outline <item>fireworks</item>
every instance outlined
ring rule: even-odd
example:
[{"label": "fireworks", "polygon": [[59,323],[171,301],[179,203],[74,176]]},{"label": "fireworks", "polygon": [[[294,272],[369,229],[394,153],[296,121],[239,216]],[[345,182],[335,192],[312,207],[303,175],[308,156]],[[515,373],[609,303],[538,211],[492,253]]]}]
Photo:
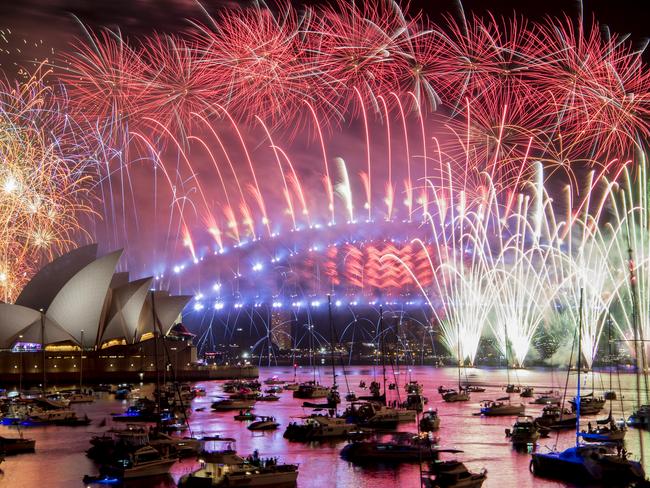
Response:
[{"label": "fireworks", "polygon": [[[19,242],[18,248],[64,248],[79,229],[78,215],[85,213],[86,178],[97,177],[91,192],[103,202],[103,220],[95,232],[112,246],[127,245],[132,259],[168,286],[177,274],[168,271],[189,261],[206,270],[202,278],[229,284],[238,301],[250,286],[258,304],[262,287],[271,291],[273,304],[285,293],[295,302],[327,292],[410,301],[418,290],[426,296],[447,349],[461,360],[475,361],[482,336],[493,335],[498,349],[522,366],[540,329],[558,321],[577,322],[579,294],[585,296],[583,354],[592,365],[609,311],[620,333],[631,338],[629,285],[619,270],[627,267],[627,239],[635,256],[641,307],[646,301],[645,267],[645,187],[635,188],[628,173],[650,137],[650,74],[627,38],[608,34],[596,22],[550,19],[535,24],[521,17],[446,16],[439,24],[385,0],[372,3],[340,2],[296,10],[290,3],[219,10],[213,18],[191,21],[187,31],[129,37],[112,30],[86,31],[56,63],[64,89],[40,93],[35,88],[5,97],[3,131],[3,207],[15,222],[33,206],[57,213],[55,219],[45,213],[23,220],[25,231],[12,223],[3,231],[2,242]],[[201,294],[204,284],[199,273],[183,285]],[[5,282],[18,283],[15,264],[5,264]],[[45,110],[37,104],[52,97],[59,109]],[[5,263],[23,255],[12,248]],[[643,334],[650,334],[650,326],[639,320]],[[28,185],[25,173],[36,175]]]},{"label": "fireworks", "polygon": [[40,264],[73,246],[84,234],[79,219],[81,215],[91,213],[87,205],[90,182],[83,168],[84,162],[75,159],[77,146],[61,113],[62,108],[40,76],[36,76],[21,84],[13,85],[3,84],[0,88],[0,156],[2,160],[0,167],[0,300],[7,301],[13,299]]}]

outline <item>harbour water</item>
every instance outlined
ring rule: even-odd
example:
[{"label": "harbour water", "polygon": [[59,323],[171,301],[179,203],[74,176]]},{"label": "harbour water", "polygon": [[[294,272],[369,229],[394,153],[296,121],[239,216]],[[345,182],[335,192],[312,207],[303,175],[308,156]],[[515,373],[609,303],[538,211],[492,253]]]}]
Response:
[{"label": "harbour water", "polygon": [[[288,422],[311,412],[301,407],[303,400],[294,399],[290,391],[283,392],[278,402],[257,402],[254,411],[257,415],[273,415],[281,425],[277,431],[253,433],[246,429],[246,423],[233,420],[234,412],[212,412],[209,407],[216,397],[223,396],[220,381],[196,383],[206,389],[207,395],[193,399],[190,420],[193,436],[218,434],[237,439],[237,451],[245,456],[257,449],[262,457],[277,457],[282,462],[299,464],[298,487],[385,488],[389,486],[419,487],[420,466],[415,465],[359,467],[340,459],[339,452],[346,442],[304,444],[289,442],[282,437]],[[568,486],[563,483],[535,478],[529,471],[530,453],[514,451],[503,432],[512,426],[515,417],[483,418],[477,415],[480,400],[503,397],[507,371],[498,369],[469,369],[462,376],[473,384],[486,386],[486,393],[473,393],[470,402],[445,404],[436,390],[441,384],[452,388],[457,382],[457,370],[452,368],[402,367],[399,372],[389,370],[387,381],[398,385],[403,399],[405,383],[412,379],[422,383],[429,401],[427,408],[437,409],[442,419],[440,431],[436,432],[442,448],[456,448],[465,452],[454,455],[474,471],[486,468],[489,476],[483,487],[555,487]],[[91,425],[84,427],[31,427],[23,429],[23,435],[36,439],[36,453],[9,457],[1,465],[0,486],[63,488],[83,486],[83,475],[97,473],[97,466],[85,456],[90,437],[114,426],[110,414],[126,410],[128,402],[115,400],[112,395],[103,392],[94,403],[74,406],[81,415],[86,414],[92,419]],[[542,369],[509,371],[511,383],[532,386],[539,392],[551,389],[563,390],[567,373]],[[613,386],[620,398],[613,402],[613,418],[627,417],[636,403],[635,375],[622,373],[613,377]],[[169,477],[129,481],[125,486],[133,487],[172,488],[180,476],[197,468],[195,459],[185,459],[175,464]],[[650,472],[650,433],[629,429],[626,438],[626,447],[633,458],[641,458],[641,445],[645,447],[644,457],[646,472]],[[358,386],[363,379],[367,384],[381,374],[381,368],[352,366],[346,376],[350,389],[358,394],[366,394]],[[553,448],[563,449],[575,442],[574,431],[565,431],[539,441],[538,450]],[[596,396],[609,389],[609,375],[605,373],[590,373],[583,384],[584,392],[590,392],[594,383]],[[290,381],[294,378],[292,367],[270,367],[260,369],[260,381],[273,376]],[[520,399],[518,394],[512,394],[511,401],[526,404],[526,415],[538,416],[543,407],[529,403],[532,399]],[[323,369],[318,374],[320,383],[331,385],[331,373]],[[608,404],[598,416],[583,417],[582,425],[607,416]],[[298,380],[313,379],[311,369],[301,368],[298,374]],[[342,398],[348,391],[345,378],[341,375],[337,378]],[[571,374],[567,398],[572,398],[575,390],[576,376]],[[139,395],[152,395],[153,385],[141,385]],[[0,434],[18,435],[15,428],[0,426]],[[400,424],[400,431],[416,431],[416,424]],[[394,391],[389,391],[389,399],[396,395]]]}]

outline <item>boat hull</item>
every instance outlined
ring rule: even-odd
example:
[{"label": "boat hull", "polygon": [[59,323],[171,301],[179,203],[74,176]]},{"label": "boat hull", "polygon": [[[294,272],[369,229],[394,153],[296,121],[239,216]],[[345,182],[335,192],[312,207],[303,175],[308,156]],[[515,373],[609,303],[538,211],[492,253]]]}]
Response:
[{"label": "boat hull", "polygon": [[203,488],[226,487],[262,487],[285,488],[292,488],[296,486],[298,474],[297,470],[280,473],[261,473],[254,476],[248,476],[244,474],[228,475],[221,479],[198,476],[192,473],[181,477],[178,484],[178,488]]}]

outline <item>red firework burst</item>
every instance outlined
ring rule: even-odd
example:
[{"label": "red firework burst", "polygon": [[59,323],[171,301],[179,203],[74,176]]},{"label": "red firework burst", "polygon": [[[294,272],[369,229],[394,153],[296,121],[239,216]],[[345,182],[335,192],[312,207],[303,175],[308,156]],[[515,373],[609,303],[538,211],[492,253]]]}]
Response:
[{"label": "red firework burst", "polygon": [[529,30],[527,20],[515,17],[508,19],[498,19],[490,14],[486,19],[476,16],[462,17],[459,21],[449,15],[444,27],[435,28],[436,42],[439,46],[435,79],[440,91],[445,97],[447,102],[453,106],[467,97],[486,96],[494,89],[521,89],[528,91],[533,88],[528,84],[526,75],[535,65],[538,55],[537,46],[528,34]]},{"label": "red firework burst", "polygon": [[632,50],[625,37],[611,36],[594,21],[588,32],[580,23],[576,28],[570,18],[566,18],[561,21],[550,20],[545,24],[537,26],[536,41],[544,52],[536,69],[531,72],[531,76],[542,92],[548,95],[557,114],[558,127],[566,136],[583,141],[584,145],[589,146],[590,155],[595,158],[606,158],[613,154],[619,157],[629,156],[636,146],[637,140],[648,136],[648,118],[650,107],[648,92],[650,78],[641,60],[641,52]]},{"label": "red firework burst", "polygon": [[67,68],[62,71],[61,78],[67,84],[71,101],[83,116],[111,121],[126,122],[138,114],[143,93],[142,74],[145,68],[141,56],[128,45],[119,33],[103,30],[98,34],[88,31],[87,43],[79,40],[74,44],[75,52],[64,57]]},{"label": "red firework burst", "polygon": [[192,112],[201,113],[216,100],[211,71],[203,60],[199,51],[195,46],[180,38],[171,36],[155,35],[144,40],[142,55],[145,65],[141,82],[143,95],[141,109],[149,118],[153,118],[171,129],[177,128],[184,132],[193,119]]},{"label": "red firework burst", "polygon": [[342,97],[344,106],[357,105],[359,96],[366,103],[370,103],[378,113],[382,107],[376,96],[400,91],[400,69],[403,59],[400,42],[408,32],[411,22],[407,20],[402,12],[393,2],[385,1],[367,3],[341,2],[333,6],[323,8],[320,12],[321,21],[313,27],[319,29],[310,36],[317,65],[335,82]]},{"label": "red firework burst", "polygon": [[202,27],[197,40],[222,103],[233,113],[245,120],[252,121],[256,116],[273,123],[287,123],[299,111],[303,110],[305,101],[310,101],[315,107],[327,103],[323,96],[322,76],[318,76],[307,52],[307,47],[301,34],[301,22],[290,5],[283,5],[277,15],[265,8],[233,9],[223,10],[215,20],[215,29]]}]

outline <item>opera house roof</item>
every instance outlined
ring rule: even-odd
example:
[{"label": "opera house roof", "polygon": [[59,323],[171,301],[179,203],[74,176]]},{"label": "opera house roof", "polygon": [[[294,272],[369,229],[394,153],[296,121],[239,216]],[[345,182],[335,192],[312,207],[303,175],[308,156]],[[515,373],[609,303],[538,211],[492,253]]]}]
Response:
[{"label": "opera house roof", "polygon": [[10,348],[17,342],[45,343],[74,342],[80,345],[83,336],[83,347],[100,346],[110,341],[120,340],[132,343],[140,341],[145,334],[153,332],[154,319],[158,321],[164,333],[168,332],[192,296],[173,296],[165,291],[150,291],[152,277],[129,281],[129,273],[114,271],[123,252],[117,251],[98,257],[98,246],[93,244],[72,250],[47,264],[27,283],[14,304],[0,303],[0,348]]}]

